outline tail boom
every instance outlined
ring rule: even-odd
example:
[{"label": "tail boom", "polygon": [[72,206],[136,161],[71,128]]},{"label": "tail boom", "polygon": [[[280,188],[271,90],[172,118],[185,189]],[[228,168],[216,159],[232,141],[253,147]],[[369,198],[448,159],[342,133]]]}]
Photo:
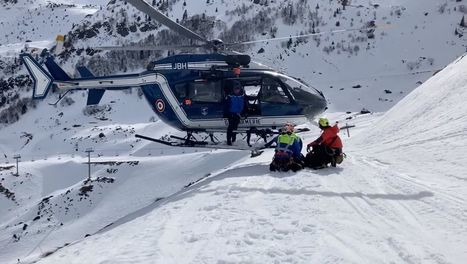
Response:
[{"label": "tail boom", "polygon": [[33,99],[44,99],[53,84],[59,91],[78,90],[90,90],[92,99],[88,100],[88,104],[95,104],[99,102],[103,94],[102,90],[121,90],[153,84],[160,82],[159,78],[165,78],[159,74],[150,72],[143,74],[137,74],[119,75],[103,77],[94,77],[90,71],[82,69],[80,70],[81,78],[72,79],[57,65],[51,60],[48,61],[46,65],[51,73],[46,70],[29,54],[21,54],[21,58],[26,66],[28,71],[33,79],[34,86],[33,89]]}]

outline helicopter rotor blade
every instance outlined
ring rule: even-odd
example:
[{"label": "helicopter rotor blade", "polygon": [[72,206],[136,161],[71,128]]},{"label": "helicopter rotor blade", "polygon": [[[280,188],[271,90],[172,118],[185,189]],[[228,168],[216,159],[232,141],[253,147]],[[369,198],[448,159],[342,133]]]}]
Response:
[{"label": "helicopter rotor blade", "polygon": [[367,31],[374,30],[378,28],[384,28],[381,26],[376,26],[372,27],[360,28],[345,29],[329,31],[299,35],[284,37],[280,37],[267,39],[248,41],[244,42],[232,43],[224,43],[224,45],[228,47],[244,45],[273,41],[277,41],[293,39],[298,38],[307,38],[309,37],[322,35],[329,34],[340,33],[356,31]]},{"label": "helicopter rotor blade", "polygon": [[210,42],[205,38],[172,20],[143,0],[124,0],[129,3],[137,9],[146,14],[153,19],[158,22],[164,25],[170,29],[188,38],[195,40],[201,41],[205,43]]},{"label": "helicopter rotor blade", "polygon": [[105,50],[124,51],[161,51],[170,50],[189,49],[200,48],[204,48],[207,46],[205,45],[161,45],[157,46],[102,46],[93,48],[93,49],[98,50]]}]

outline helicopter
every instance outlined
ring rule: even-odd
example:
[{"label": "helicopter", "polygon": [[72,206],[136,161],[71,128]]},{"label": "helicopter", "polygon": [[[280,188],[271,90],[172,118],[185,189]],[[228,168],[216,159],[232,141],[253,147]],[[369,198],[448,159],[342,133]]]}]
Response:
[{"label": "helicopter", "polygon": [[[20,56],[33,80],[33,99],[44,99],[52,87],[65,94],[72,90],[89,90],[87,105],[98,104],[106,90],[121,90],[139,87],[152,109],[164,123],[188,134],[184,138],[172,136],[177,142],[137,135],[137,137],[172,146],[208,146],[207,137],[198,141],[193,134],[206,133],[210,138],[212,143],[216,143],[213,134],[219,132],[224,133],[228,125],[225,108],[225,96],[231,92],[233,81],[239,81],[243,87],[248,101],[247,117],[242,119],[236,132],[246,133],[249,147],[251,134],[255,134],[265,139],[275,129],[281,127],[288,122],[298,125],[312,120],[327,109],[327,103],[323,93],[297,78],[291,77],[277,71],[252,62],[250,56],[228,51],[228,47],[257,42],[253,41],[238,43],[225,43],[219,39],[209,40],[172,20],[143,0],[125,0],[137,9],[174,31],[201,44],[192,45],[189,47],[210,49],[213,53],[199,54],[180,54],[167,57],[150,63],[147,70],[138,74],[117,75],[96,77],[86,67],[77,67],[81,78],[71,78],[49,55],[45,60],[46,71],[30,54],[24,53]],[[102,50],[153,50],[163,49],[167,47],[101,47]],[[312,33],[301,37],[319,35],[323,33]]]}]

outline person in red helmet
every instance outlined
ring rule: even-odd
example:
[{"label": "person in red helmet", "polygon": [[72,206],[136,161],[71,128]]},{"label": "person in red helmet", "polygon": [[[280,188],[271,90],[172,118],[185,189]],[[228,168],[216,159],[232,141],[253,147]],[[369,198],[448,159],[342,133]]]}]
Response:
[{"label": "person in red helmet", "polygon": [[343,146],[342,142],[338,134],[340,130],[337,123],[333,126],[329,126],[329,120],[326,118],[320,118],[318,122],[319,127],[322,131],[322,134],[316,140],[312,142],[307,145],[307,149],[308,153],[305,159],[305,165],[311,168],[316,169],[328,167],[328,164],[331,163],[331,166],[336,167],[336,164],[340,164],[343,160],[343,154],[342,150]]},{"label": "person in red helmet", "polygon": [[274,155],[273,160],[270,165],[270,171],[286,171],[291,170],[295,172],[303,168],[303,155],[301,154],[302,146],[302,142],[300,138],[295,133],[293,124],[287,123],[280,131],[280,133],[274,140],[276,144],[276,147]]}]

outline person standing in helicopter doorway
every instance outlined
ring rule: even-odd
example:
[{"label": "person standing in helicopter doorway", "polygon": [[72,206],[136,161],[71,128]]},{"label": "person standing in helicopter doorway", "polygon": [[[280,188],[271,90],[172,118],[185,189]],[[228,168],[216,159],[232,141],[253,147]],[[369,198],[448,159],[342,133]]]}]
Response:
[{"label": "person standing in helicopter doorway", "polygon": [[247,107],[245,100],[245,94],[241,82],[238,80],[232,80],[232,92],[227,96],[226,101],[228,123],[227,134],[227,145],[232,145],[232,142],[236,142],[236,133],[233,131],[237,130],[242,116],[245,116],[246,111]]}]

